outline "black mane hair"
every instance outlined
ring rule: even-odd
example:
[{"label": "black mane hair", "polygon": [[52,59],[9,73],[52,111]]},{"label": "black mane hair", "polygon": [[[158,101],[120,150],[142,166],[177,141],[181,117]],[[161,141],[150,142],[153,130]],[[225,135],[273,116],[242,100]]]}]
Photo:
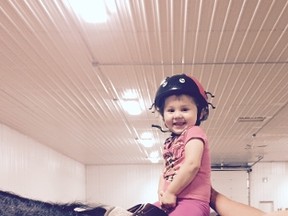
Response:
[{"label": "black mane hair", "polygon": [[0,191],[0,215],[3,216],[104,216],[107,210],[102,206],[91,207],[82,203],[75,202],[73,203],[52,203],[35,200],[22,197],[10,192]]}]

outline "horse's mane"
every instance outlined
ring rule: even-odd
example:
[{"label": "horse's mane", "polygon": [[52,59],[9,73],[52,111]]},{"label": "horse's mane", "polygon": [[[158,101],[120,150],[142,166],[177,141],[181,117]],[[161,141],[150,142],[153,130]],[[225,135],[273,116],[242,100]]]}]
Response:
[{"label": "horse's mane", "polygon": [[89,205],[79,202],[65,203],[61,203],[43,202],[43,201],[26,198],[15,194],[11,192],[3,191],[0,190],[0,215],[3,216],[65,216],[113,216],[111,215],[128,216],[132,214],[126,210],[116,207],[101,204]]}]

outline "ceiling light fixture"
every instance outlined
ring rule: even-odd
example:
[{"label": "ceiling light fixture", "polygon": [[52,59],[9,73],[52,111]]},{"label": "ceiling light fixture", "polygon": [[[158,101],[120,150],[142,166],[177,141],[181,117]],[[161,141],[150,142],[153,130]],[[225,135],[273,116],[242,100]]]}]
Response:
[{"label": "ceiling light fixture", "polygon": [[89,23],[102,23],[106,22],[110,14],[116,11],[116,9],[115,2],[111,0],[104,0],[106,1],[100,0],[95,1],[93,0],[67,0],[70,5],[78,16],[79,16],[85,21]]},{"label": "ceiling light fixture", "polygon": [[141,114],[142,110],[138,101],[136,100],[121,100],[120,102],[123,108],[128,114],[133,115],[137,115]]},{"label": "ceiling light fixture", "polygon": [[124,110],[130,114],[131,115],[138,115],[142,113],[142,107],[144,107],[140,105],[144,103],[139,100],[139,96],[136,90],[132,89],[127,89],[123,94],[122,98],[123,98],[120,102]]},{"label": "ceiling light fixture", "polygon": [[160,158],[149,158],[149,160],[153,163],[158,163],[160,160]]},{"label": "ceiling light fixture", "polygon": [[144,147],[149,148],[153,146],[154,145],[154,141],[151,139],[140,139],[139,141]]},{"label": "ceiling light fixture", "polygon": [[124,91],[122,98],[125,100],[135,100],[139,98],[139,96],[136,90],[134,89],[128,89]]},{"label": "ceiling light fixture", "polygon": [[153,134],[150,132],[145,132],[140,135],[140,139],[138,139],[141,144],[146,148],[151,148],[153,145],[154,147],[155,141],[153,137]]},{"label": "ceiling light fixture", "polygon": [[150,153],[148,159],[153,163],[158,163],[160,161],[159,152],[158,151],[154,151]]}]

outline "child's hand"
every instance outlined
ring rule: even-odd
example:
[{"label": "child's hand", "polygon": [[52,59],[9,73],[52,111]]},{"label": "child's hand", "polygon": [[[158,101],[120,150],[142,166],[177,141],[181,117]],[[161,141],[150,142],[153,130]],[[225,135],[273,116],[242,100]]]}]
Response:
[{"label": "child's hand", "polygon": [[161,208],[167,211],[171,211],[172,209],[176,207],[177,201],[177,196],[171,193],[167,192],[165,192],[165,194],[164,192],[160,198],[160,200]]}]

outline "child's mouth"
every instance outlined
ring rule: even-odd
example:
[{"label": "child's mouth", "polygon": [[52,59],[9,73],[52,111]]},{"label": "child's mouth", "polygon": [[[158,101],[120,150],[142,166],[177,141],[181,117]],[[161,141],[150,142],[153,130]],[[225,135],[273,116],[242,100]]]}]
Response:
[{"label": "child's mouth", "polygon": [[186,122],[176,122],[172,124],[175,126],[176,126],[180,127],[186,124],[184,123]]}]

